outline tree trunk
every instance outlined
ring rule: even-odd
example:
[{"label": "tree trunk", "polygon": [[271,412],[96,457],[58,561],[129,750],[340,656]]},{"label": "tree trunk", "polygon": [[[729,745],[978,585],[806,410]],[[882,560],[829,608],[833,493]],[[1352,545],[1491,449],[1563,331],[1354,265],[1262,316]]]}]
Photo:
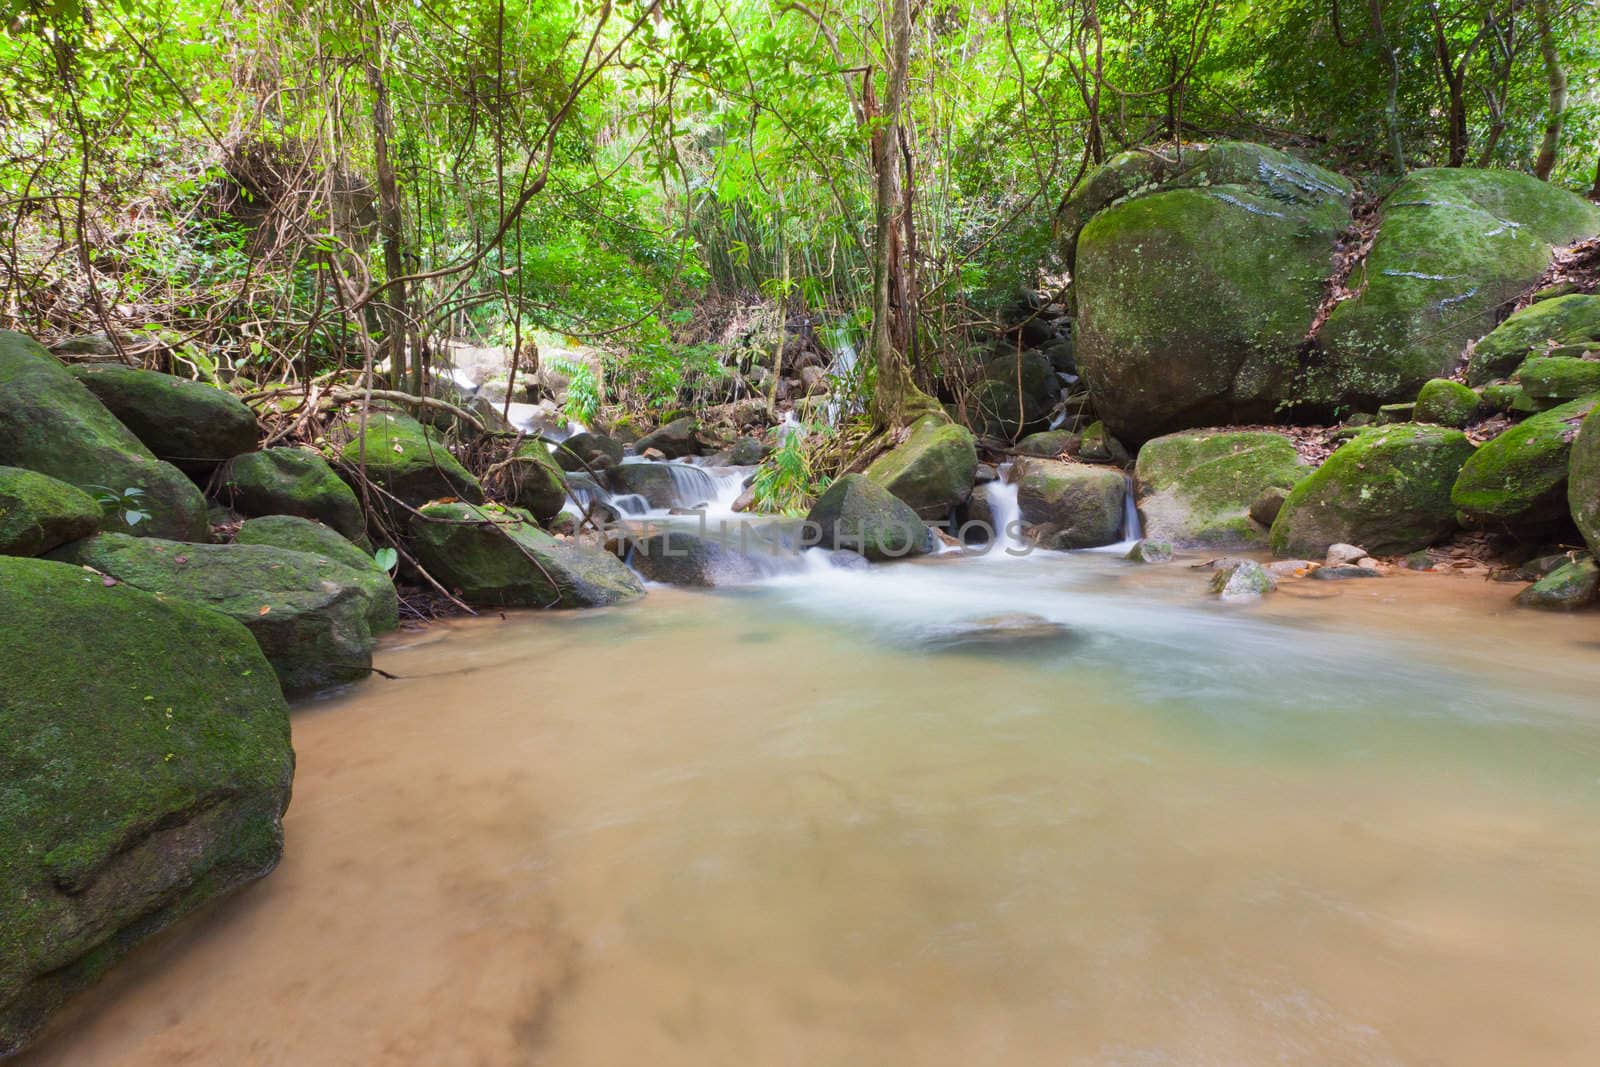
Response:
[{"label": "tree trunk", "polygon": [[1403,176],[1406,171],[1403,143],[1400,134],[1397,103],[1400,74],[1398,60],[1383,24],[1383,0],[1368,0],[1368,16],[1373,42],[1386,61],[1389,71],[1389,80],[1385,108],[1385,119],[1396,170]]},{"label": "tree trunk", "polygon": [[1549,0],[1534,0],[1535,21],[1539,35],[1540,47],[1549,86],[1549,110],[1540,151],[1534,165],[1534,174],[1542,180],[1548,180],[1556,164],[1567,101],[1567,75],[1562,66],[1552,26]]},{"label": "tree trunk", "polygon": [[[375,167],[378,189],[378,219],[386,280],[391,282],[404,276],[402,204],[390,151],[393,129],[389,97],[382,69],[384,46],[382,28],[376,28],[375,53],[367,65],[367,77],[373,96],[373,128]],[[402,283],[392,285],[385,295],[380,310],[384,336],[384,350],[389,362],[391,379],[402,386],[406,383],[406,341],[409,319],[406,284]],[[409,385],[411,391],[419,395],[423,393],[423,357],[419,347],[414,356]]]}]

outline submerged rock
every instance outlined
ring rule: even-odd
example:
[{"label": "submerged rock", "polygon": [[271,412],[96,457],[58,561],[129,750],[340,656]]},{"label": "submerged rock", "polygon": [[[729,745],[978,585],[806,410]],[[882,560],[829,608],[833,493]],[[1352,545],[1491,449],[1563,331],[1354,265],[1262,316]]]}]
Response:
[{"label": "submerged rock", "polygon": [[1041,653],[1066,648],[1079,642],[1079,635],[1068,626],[1032,613],[1017,612],[942,624],[925,638],[924,647],[933,652],[972,654],[1009,654],[1035,656]]},{"label": "submerged rock", "polygon": [[966,428],[941,419],[925,418],[916,424],[905,441],[878,458],[867,469],[866,476],[905,502],[923,519],[943,519],[969,496],[973,488],[978,460],[973,435]]},{"label": "submerged rock", "polygon": [[1474,446],[1460,431],[1435,425],[1399,424],[1366,430],[1342,446],[1291,491],[1270,532],[1271,550],[1277,556],[1320,556],[1334,543],[1357,543],[1378,554],[1397,555],[1429,546],[1456,530],[1455,508],[1451,500],[1451,488]]},{"label": "submerged rock", "polygon": [[74,365],[70,372],[158,457],[191,474],[207,474],[222,462],[256,448],[259,432],[254,413],[230,392],[208,384],[117,364]]},{"label": "submerged rock", "polygon": [[336,531],[320,523],[296,516],[276,515],[246,520],[239,528],[235,542],[244,545],[264,545],[312,555],[349,568],[358,578],[369,600],[368,623],[373,634],[383,634],[398,627],[398,598],[393,582],[388,573],[372,556]]},{"label": "submerged rock", "polygon": [[1350,563],[1324,565],[1312,570],[1309,577],[1314,580],[1331,581],[1382,577],[1382,572],[1374,567]]},{"label": "submerged rock", "polygon": [[638,578],[612,554],[598,547],[559,540],[539,529],[529,512],[493,504],[473,506],[457,502],[426,505],[413,520],[411,538],[418,561],[436,579],[472,606],[556,608],[594,607],[620,603],[644,592]]},{"label": "submerged rock", "polygon": [[1018,487],[1018,502],[1022,515],[1044,548],[1081,549],[1116,543],[1122,535],[1126,512],[1127,480],[1121,471],[1083,464],[1039,459],[1018,460],[1012,475]]},{"label": "submerged rock", "polygon": [[1462,468],[1451,495],[1456,508],[1473,524],[1512,528],[1530,528],[1567,517],[1568,511],[1568,465],[1573,443],[1585,418],[1600,405],[1600,393],[1530,417],[1483,444]]},{"label": "submerged rock", "polygon": [[933,551],[934,541],[931,531],[910,506],[863,474],[849,474],[835,480],[812,506],[806,521],[819,530],[818,544],[823,548],[852,550],[875,562],[925,554]]},{"label": "submerged rock", "polygon": [[74,543],[51,556],[88,567],[147,592],[198,604],[238,620],[253,634],[288,696],[301,695],[368,677],[374,641],[369,621],[377,611],[361,574],[326,557],[261,545],[211,545],[132,537],[112,533]]},{"label": "submerged rock", "polygon": [[1572,517],[1593,553],[1600,555],[1600,414],[1592,413],[1585,420],[1573,445],[1570,457],[1568,501]]},{"label": "submerged rock", "polygon": [[0,555],[19,556],[37,556],[66,543],[88,537],[97,531],[102,521],[102,506],[85,492],[63,481],[20,468],[0,467]]},{"label": "submerged rock", "polygon": [[1592,556],[1573,560],[1558,568],[1521,592],[1516,599],[1518,605],[1549,610],[1571,611],[1587,607],[1600,600],[1600,566]]},{"label": "submerged rock", "polygon": [[1545,355],[1551,347],[1589,343],[1600,344],[1600,295],[1570,295],[1535,303],[1514,313],[1476,344],[1469,363],[1468,382],[1478,386],[1511,375],[1530,357]]},{"label": "submerged rock", "polygon": [[351,540],[365,539],[365,523],[360,504],[353,491],[320,455],[301,448],[279,447],[238,456],[229,463],[222,476],[220,494],[230,507],[245,516],[290,515],[320,521]]},{"label": "submerged rock", "polygon": [[1141,448],[1135,469],[1139,508],[1146,534],[1181,546],[1232,549],[1267,547],[1267,527],[1252,517],[1265,492],[1276,489],[1278,509],[1290,489],[1309,473],[1291,440],[1280,434],[1262,431],[1197,431],[1178,432],[1148,442]]},{"label": "submerged rock", "polygon": [[287,708],[258,645],[238,622],[179,599],[164,600],[126,585],[109,586],[81,568],[43,560],[0,558],[0,817],[0,1058],[19,1049],[69,996],[95,981],[134,947],[207,902],[272,871],[282,852],[282,815],[289,799],[293,765]]},{"label": "submerged rock", "polygon": [[363,434],[356,420],[346,424],[353,437],[340,449],[340,458],[354,472],[364,464],[367,478],[382,492],[375,492],[370,502],[374,512],[387,516],[391,522],[403,529],[410,516],[410,511],[439,498],[457,498],[472,503],[482,503],[484,496],[479,482],[450,452],[439,435],[408,416],[388,411],[371,411]]},{"label": "submerged rock", "polygon": [[[138,506],[106,509],[104,528],[154,536],[201,540],[209,538],[206,501],[192,481],[174,466],[161,461],[60,363],[29,337],[8,331],[0,331],[0,464],[33,470],[69,483],[93,495],[106,494]],[[131,510],[143,517],[131,524],[127,514]]]},{"label": "submerged rock", "polygon": [[1210,591],[1224,601],[1252,600],[1276,589],[1276,581],[1260,564],[1250,560],[1228,560],[1214,574],[1210,584]]}]

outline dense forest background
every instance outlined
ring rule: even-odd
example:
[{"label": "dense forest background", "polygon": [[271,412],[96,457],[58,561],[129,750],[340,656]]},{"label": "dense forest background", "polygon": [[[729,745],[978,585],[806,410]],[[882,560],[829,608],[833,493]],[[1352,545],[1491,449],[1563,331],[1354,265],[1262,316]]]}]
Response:
[{"label": "dense forest background", "polygon": [[[1470,165],[1515,168],[1600,196],[1600,24],[1594,3],[1553,0],[687,0],[234,3],[229,0],[4,0],[0,49],[0,325],[46,336],[101,329],[124,355],[195,377],[267,383],[377,367],[418,393],[445,338],[526,350],[581,342],[604,354],[603,384],[569,393],[568,406],[613,403],[658,411],[719,398],[804,322],[851,334],[865,347],[877,300],[895,308],[893,345],[924,390],[959,388],[971,347],[990,336],[1021,288],[1061,283],[1053,230],[1057,209],[1096,165],[1118,151],[1234,137],[1272,143],[1360,178],[1369,198],[1410,167]],[[880,363],[866,359],[830,386],[867,404]]]}]

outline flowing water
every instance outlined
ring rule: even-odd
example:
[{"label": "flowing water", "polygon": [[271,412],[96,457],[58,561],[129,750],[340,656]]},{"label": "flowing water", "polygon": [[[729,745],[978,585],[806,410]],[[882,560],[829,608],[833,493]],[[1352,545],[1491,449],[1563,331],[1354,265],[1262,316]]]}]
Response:
[{"label": "flowing water", "polygon": [[[552,1065],[556,1067],[838,1065],[1595,1065],[1600,1055],[1600,620],[1512,610],[1509,587],[1442,575],[1291,585],[1252,608],[1224,607],[1204,597],[1205,572],[1086,554],[1040,554],[1000,566],[953,556],[858,571],[819,568],[735,590],[694,593],[659,588],[631,606],[583,614],[518,614],[449,623],[386,644],[377,662],[400,677],[295,710],[298,773],[280,870],[138,953],[66,1013],[26,1067],[198,1064]],[[1038,618],[1043,640],[965,644],[944,639],[1017,612]]]}]

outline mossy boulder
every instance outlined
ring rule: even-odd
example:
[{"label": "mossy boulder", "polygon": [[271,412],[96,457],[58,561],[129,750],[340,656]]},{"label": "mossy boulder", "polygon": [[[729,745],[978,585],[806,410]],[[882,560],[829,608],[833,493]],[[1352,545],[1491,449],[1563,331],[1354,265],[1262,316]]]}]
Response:
[{"label": "mossy boulder", "polygon": [[972,432],[946,420],[929,417],[918,422],[905,441],[878,458],[867,468],[866,476],[911,506],[923,519],[942,519],[968,498],[974,484],[978,460]]},{"label": "mossy boulder", "polygon": [[10,467],[0,467],[0,555],[38,556],[62,544],[90,536],[98,530],[102,520],[102,507],[96,500],[72,485],[36,472]]},{"label": "mossy boulder", "polygon": [[1134,458],[1121,443],[1110,431],[1104,422],[1097,420],[1084,428],[1081,435],[1076,457],[1084,462],[1095,463],[1108,463],[1126,467],[1133,464]]},{"label": "mossy boulder", "polygon": [[1275,556],[1290,558],[1321,558],[1331,545],[1342,543],[1361,545],[1374,554],[1397,555],[1425,548],[1456,530],[1455,508],[1451,499],[1451,487],[1474,451],[1472,443],[1459,430],[1430,424],[1398,424],[1365,430],[1334,452],[1324,463],[1291,491],[1270,531],[1270,547]]},{"label": "mossy boulder", "polygon": [[655,449],[668,459],[684,458],[697,454],[699,447],[697,433],[699,426],[698,421],[694,416],[687,415],[673,419],[657,429],[639,438],[634,444],[635,452],[641,455],[649,449]]},{"label": "mossy boulder", "polygon": [[242,545],[264,545],[308,554],[348,568],[358,577],[369,601],[368,624],[373,635],[391,632],[398,627],[398,596],[390,575],[370,554],[333,529],[313,520],[287,515],[274,515],[245,520],[239,527],[235,542]]},{"label": "mossy boulder", "polygon": [[1472,421],[1477,412],[1481,402],[1478,394],[1468,387],[1451,379],[1434,378],[1424,384],[1418,394],[1413,411],[1413,421],[1457,428],[1463,428]]},{"label": "mossy boulder", "polygon": [[166,374],[114,364],[88,364],[71,367],[71,373],[158,457],[191,474],[207,474],[229,458],[256,449],[259,433],[255,414],[233,394],[211,385]]},{"label": "mossy boulder", "polygon": [[1214,574],[1209,586],[1210,592],[1226,602],[1251,601],[1275,590],[1277,586],[1276,580],[1260,563],[1246,559],[1225,560]]},{"label": "mossy boulder", "polygon": [[1585,344],[1600,344],[1600,295],[1568,295],[1535,303],[1516,312],[1476,343],[1469,363],[1468,382],[1475,385],[1509,376],[1531,356],[1542,355],[1554,348]]},{"label": "mossy boulder", "polygon": [[1592,413],[1584,422],[1572,447],[1569,464],[1568,502],[1573,519],[1591,549],[1596,555],[1600,555],[1600,413]]},{"label": "mossy boulder", "polygon": [[367,477],[381,492],[374,492],[370,504],[374,513],[384,515],[401,530],[410,521],[410,510],[441,498],[455,498],[475,504],[485,500],[479,481],[451,454],[442,436],[408,416],[393,412],[371,411],[364,432],[354,419],[346,427],[352,438],[340,449],[339,457],[350,470],[349,478],[364,464]]},{"label": "mossy boulder", "polygon": [[1097,176],[1066,208],[1071,220],[1113,188],[1126,198],[1095,212],[1075,235],[1074,289],[1078,314],[1074,329],[1077,361],[1098,413],[1116,436],[1134,444],[1167,432],[1199,425],[1274,419],[1295,396],[1300,353],[1320,306],[1340,234],[1348,226],[1353,189],[1344,178],[1275,150],[1255,145],[1227,144],[1202,153],[1185,148],[1185,165],[1147,163],[1120,155],[1104,169],[1127,180]]},{"label": "mossy boulder", "polygon": [[1031,458],[1017,461],[1012,476],[1018,487],[1018,503],[1022,517],[1040,546],[1057,549],[1080,549],[1116,543],[1122,537],[1128,480],[1120,471],[1080,463]]},{"label": "mossy boulder", "polygon": [[560,540],[539,529],[532,515],[524,510],[493,504],[474,506],[457,502],[426,505],[412,521],[412,543],[419,562],[432,576],[473,606],[500,607],[572,608],[612,605],[640,595],[644,589],[635,575],[613,555],[597,547]]},{"label": "mossy boulder", "polygon": [[373,641],[369,620],[375,612],[361,574],[327,557],[262,545],[205,545],[113,534],[101,534],[59,549],[51,558],[87,566],[121,582],[167,598],[192,602],[241,622],[255,638],[287,695],[297,696],[368,677]]},{"label": "mossy boulder", "polygon": [[1251,518],[1251,508],[1268,488],[1290,489],[1309,473],[1291,440],[1280,434],[1264,431],[1186,431],[1150,440],[1140,450],[1134,471],[1145,535],[1181,546],[1229,549],[1266,548],[1267,528]]},{"label": "mossy boulder", "polygon": [[1566,356],[1534,357],[1524,362],[1515,376],[1526,395],[1543,403],[1553,405],[1582,398],[1600,391],[1600,359],[1588,359]]},{"label": "mossy boulder", "polygon": [[0,783],[0,1059],[17,1050],[69,996],[93,982],[134,947],[204,904],[273,870],[283,850],[282,816],[289,799],[294,764],[287,709],[272,672],[251,635],[234,620],[179,599],[165,600],[126,585],[111,586],[78,567],[42,560],[0,557]]},{"label": "mossy boulder", "polygon": [[875,562],[925,554],[933,550],[934,540],[931,532],[920,516],[909,505],[863,474],[849,474],[835,480],[816,501],[807,516],[806,523],[815,524],[818,544],[823,548],[852,550]]},{"label": "mossy boulder", "polygon": [[1041,351],[1031,350],[1007,351],[989,360],[967,401],[968,420],[974,431],[983,436],[1010,440],[1047,428],[1050,413],[1060,394],[1060,381],[1049,360]]},{"label": "mossy boulder", "polygon": [[1077,451],[1081,442],[1081,436],[1077,433],[1067,430],[1051,430],[1028,435],[1017,442],[1013,450],[1018,455],[1039,458],[1059,458]]},{"label": "mossy boulder", "polygon": [[194,483],[178,469],[160,460],[55,358],[30,338],[14,332],[0,330],[0,464],[33,470],[66,482],[95,495],[105,492],[120,497],[129,489],[140,490],[139,507],[146,517],[130,526],[123,508],[108,510],[103,521],[106,528],[162,537],[203,540],[209,537],[206,501]]},{"label": "mossy boulder", "polygon": [[1564,518],[1568,512],[1568,468],[1573,444],[1586,417],[1600,405],[1600,393],[1534,415],[1483,444],[1462,469],[1451,496],[1463,516],[1473,524],[1509,529],[1534,528]]},{"label": "mossy boulder", "polygon": [[528,511],[541,523],[548,524],[564,507],[568,493],[567,474],[542,440],[529,440],[519,444],[512,455],[486,472],[484,483],[501,501]]},{"label": "mossy boulder", "polygon": [[1593,557],[1585,557],[1568,562],[1541,578],[1518,595],[1516,601],[1519,605],[1547,610],[1570,611],[1585,608],[1600,600],[1600,566]]},{"label": "mossy boulder", "polygon": [[322,522],[352,541],[365,539],[365,523],[358,498],[321,455],[301,448],[279,447],[238,456],[226,466],[218,493],[230,508],[245,516],[291,515]]},{"label": "mossy boulder", "polygon": [[585,432],[571,436],[557,446],[553,453],[555,461],[563,471],[582,471],[599,472],[622,462],[624,451],[622,442],[602,434]]}]

